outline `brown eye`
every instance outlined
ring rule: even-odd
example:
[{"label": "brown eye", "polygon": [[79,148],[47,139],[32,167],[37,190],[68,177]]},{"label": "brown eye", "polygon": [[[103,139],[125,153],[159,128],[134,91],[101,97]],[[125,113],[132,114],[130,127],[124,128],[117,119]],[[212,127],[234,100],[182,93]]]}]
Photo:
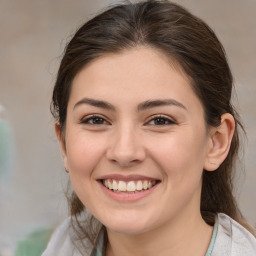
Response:
[{"label": "brown eye", "polygon": [[175,124],[176,123],[172,120],[166,117],[160,116],[156,116],[158,117],[155,117],[148,122],[149,125],[154,125],[158,126],[169,125]]},{"label": "brown eye", "polygon": [[108,122],[103,118],[99,116],[91,116],[89,117],[88,117],[82,120],[81,123],[84,124],[97,125],[101,125],[108,124]]}]

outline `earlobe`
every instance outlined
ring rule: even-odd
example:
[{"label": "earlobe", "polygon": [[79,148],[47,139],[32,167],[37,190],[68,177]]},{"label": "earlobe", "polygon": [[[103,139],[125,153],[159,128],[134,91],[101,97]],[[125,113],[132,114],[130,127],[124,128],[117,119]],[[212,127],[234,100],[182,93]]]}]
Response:
[{"label": "earlobe", "polygon": [[61,127],[60,129],[60,125],[61,124],[57,123],[55,125],[55,133],[57,138],[59,142],[60,147],[62,156],[64,161],[65,168],[67,169],[67,164],[66,149],[64,138],[62,134]]},{"label": "earlobe", "polygon": [[207,155],[205,160],[204,169],[207,171],[212,171],[216,170],[220,166],[227,156],[228,155],[233,136],[235,129],[235,122],[234,118],[231,114],[227,113],[226,113],[221,116],[221,124],[217,127],[212,127],[211,130],[210,141]]}]

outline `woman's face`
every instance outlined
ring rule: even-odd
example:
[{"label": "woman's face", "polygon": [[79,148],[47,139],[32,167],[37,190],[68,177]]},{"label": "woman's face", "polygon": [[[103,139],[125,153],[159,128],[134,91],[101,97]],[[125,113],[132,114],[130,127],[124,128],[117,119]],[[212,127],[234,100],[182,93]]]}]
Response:
[{"label": "woman's face", "polygon": [[193,91],[186,76],[179,68],[175,68],[160,52],[146,47],[139,47],[116,54],[109,54],[95,60],[80,71],[74,79],[68,106],[65,134],[65,147],[62,143],[65,166],[69,172],[74,189],[80,199],[89,211],[110,230],[128,234],[137,234],[154,229],[168,226],[175,222],[200,213],[201,176],[209,149],[210,141],[205,125],[203,108],[199,100]]}]

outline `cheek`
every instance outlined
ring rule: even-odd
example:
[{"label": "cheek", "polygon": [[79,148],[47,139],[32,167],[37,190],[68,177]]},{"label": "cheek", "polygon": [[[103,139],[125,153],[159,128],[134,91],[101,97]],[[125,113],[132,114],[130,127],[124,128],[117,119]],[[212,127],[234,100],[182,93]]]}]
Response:
[{"label": "cheek", "polygon": [[203,169],[205,154],[205,143],[204,139],[193,132],[184,132],[180,133],[176,133],[170,134],[166,137],[163,136],[162,139],[157,138],[150,146],[151,150],[150,151],[152,156],[161,168],[163,171],[163,175],[166,175],[173,182],[181,182],[181,180],[190,179],[194,176],[201,175]]},{"label": "cheek", "polygon": [[72,185],[74,190],[79,198],[88,209],[94,211],[92,207],[94,203],[93,191],[95,191],[95,180],[92,178],[98,165],[101,160],[104,153],[104,140],[100,140],[98,135],[98,139],[94,136],[89,136],[81,132],[81,133],[70,134],[66,141],[67,149],[67,161],[69,168],[69,172]]},{"label": "cheek", "polygon": [[67,137],[66,143],[67,153],[67,163],[69,167],[69,172],[72,174],[82,176],[87,175],[91,175],[96,166],[99,162],[102,157],[104,150],[104,146],[103,141],[99,140],[94,136],[89,136],[85,134],[81,133],[76,133],[72,136]]}]

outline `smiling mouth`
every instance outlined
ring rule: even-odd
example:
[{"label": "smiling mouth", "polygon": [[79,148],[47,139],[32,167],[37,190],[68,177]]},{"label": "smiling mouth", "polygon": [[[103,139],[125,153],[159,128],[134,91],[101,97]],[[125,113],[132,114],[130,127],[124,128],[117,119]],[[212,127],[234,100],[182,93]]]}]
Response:
[{"label": "smiling mouth", "polygon": [[128,182],[120,180],[110,179],[103,179],[105,180],[101,180],[102,184],[108,189],[114,191],[112,192],[121,193],[136,193],[148,190],[153,187],[161,181],[153,180],[144,180],[128,181]]}]

